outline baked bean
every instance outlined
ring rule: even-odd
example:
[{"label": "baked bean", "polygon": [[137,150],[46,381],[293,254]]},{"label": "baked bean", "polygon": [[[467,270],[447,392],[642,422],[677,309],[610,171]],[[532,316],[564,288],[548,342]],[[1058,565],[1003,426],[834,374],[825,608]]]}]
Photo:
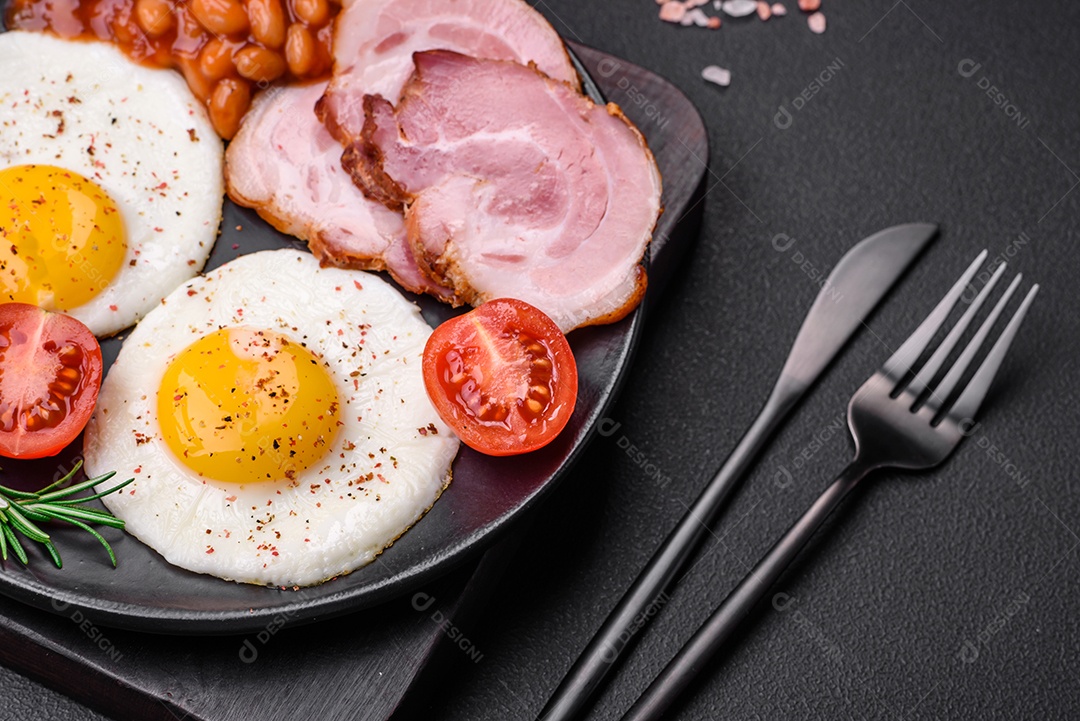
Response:
[{"label": "baked bean", "polygon": [[171,44],[174,56],[193,56],[197,54],[199,49],[205,42],[206,32],[187,6],[178,3],[173,11],[177,28],[176,37]]},{"label": "baked bean", "polygon": [[204,76],[199,66],[197,59],[184,56],[176,56],[175,61],[189,87],[194,95],[202,101],[209,97],[213,89],[213,81]]},{"label": "baked bean", "polygon": [[111,27],[112,36],[121,43],[126,44],[132,44],[136,38],[142,36],[142,31],[138,24],[131,7],[129,6],[112,16]]},{"label": "baked bean", "polygon": [[247,0],[247,10],[250,21],[252,34],[259,43],[271,49],[279,49],[286,41],[286,18],[280,0]]},{"label": "baked bean", "polygon": [[236,134],[242,118],[249,108],[251,100],[251,93],[250,86],[242,80],[231,78],[224,78],[217,83],[210,98],[208,107],[211,120],[219,135],[225,139],[230,139]]},{"label": "baked bean", "polygon": [[245,32],[249,27],[249,21],[247,13],[241,3],[237,0],[190,0],[189,7],[202,26],[212,33],[223,35],[233,34]]},{"label": "baked bean", "polygon": [[213,81],[219,80],[229,74],[232,68],[232,47],[224,41],[216,37],[210,39],[202,49],[199,56],[199,69],[206,78]]},{"label": "baked bean", "polygon": [[286,63],[282,56],[268,49],[253,45],[249,45],[235,54],[234,61],[237,70],[240,75],[255,82],[270,82],[283,75],[286,69]]},{"label": "baked bean", "polygon": [[151,43],[148,47],[152,54],[145,56],[142,60],[143,63],[152,67],[171,67],[175,65],[172,52],[170,46],[165,44]]},{"label": "baked bean", "polygon": [[295,23],[289,26],[285,49],[286,58],[290,72],[297,77],[303,77],[311,71],[316,61],[316,51],[314,38],[305,26],[301,23]]},{"label": "baked bean", "polygon": [[172,10],[168,0],[137,0],[135,4],[136,14],[139,24],[149,37],[158,37],[169,31],[173,25],[173,19]]},{"label": "baked bean", "polygon": [[294,0],[294,4],[293,8],[298,18],[302,20],[309,25],[320,26],[326,23],[329,17],[329,8],[327,0]]}]

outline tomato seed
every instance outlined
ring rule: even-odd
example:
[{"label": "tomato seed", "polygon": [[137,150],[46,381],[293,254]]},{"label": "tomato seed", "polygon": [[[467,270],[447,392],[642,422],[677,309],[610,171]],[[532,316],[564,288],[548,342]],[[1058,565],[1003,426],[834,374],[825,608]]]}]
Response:
[{"label": "tomato seed", "polygon": [[67,346],[60,351],[58,358],[64,367],[70,367],[77,366],[82,360],[83,354],[81,349],[76,346]]},{"label": "tomato seed", "polygon": [[452,350],[445,355],[446,362],[451,374],[456,377],[462,374],[464,370],[464,363],[461,354],[456,350]]},{"label": "tomato seed", "polygon": [[488,423],[492,422],[501,423],[505,420],[508,415],[508,409],[501,405],[488,400],[484,404],[481,410],[477,416],[479,420]]},{"label": "tomato seed", "polygon": [[32,413],[28,411],[24,413],[23,426],[27,431],[35,431],[44,428],[49,418],[49,412],[44,409],[37,409],[37,413]]},{"label": "tomato seed", "polygon": [[529,388],[529,395],[538,400],[547,402],[546,401],[550,400],[551,395],[549,390],[547,387],[539,385],[535,385]]}]

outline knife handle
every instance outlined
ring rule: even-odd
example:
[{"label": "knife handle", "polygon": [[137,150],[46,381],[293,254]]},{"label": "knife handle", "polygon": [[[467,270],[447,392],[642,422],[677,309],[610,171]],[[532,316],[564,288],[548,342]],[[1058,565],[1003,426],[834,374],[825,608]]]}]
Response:
[{"label": "knife handle", "polygon": [[806,389],[782,380],[777,384],[759,415],[730,456],[659,548],[583,651],[545,706],[537,721],[569,721],[576,718],[634,636],[667,601],[666,592],[677,575],[686,565],[722,505],[766,442]]},{"label": "knife handle", "polygon": [[848,465],[804,514],[781,538],[747,575],[682,648],[623,717],[620,721],[659,721],[670,706],[737,629],[743,620],[768,591],[825,520],[845,497],[871,469],[856,460]]}]

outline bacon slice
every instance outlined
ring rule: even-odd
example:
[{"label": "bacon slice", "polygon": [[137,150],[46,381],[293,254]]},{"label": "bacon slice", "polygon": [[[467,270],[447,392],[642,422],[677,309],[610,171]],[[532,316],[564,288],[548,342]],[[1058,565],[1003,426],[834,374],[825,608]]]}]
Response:
[{"label": "bacon slice", "polygon": [[408,245],[402,215],[364,197],[340,166],[341,145],[329,135],[313,112],[314,105],[325,89],[325,82],[310,85],[275,88],[259,94],[227,150],[225,172],[227,192],[235,203],[254,209],[275,228],[309,242],[312,252],[325,264],[373,270],[387,270],[402,287],[417,293],[428,292],[451,301],[452,294],[421,273]]},{"label": "bacon slice", "polygon": [[660,212],[661,182],[657,166],[643,139],[615,105],[597,106],[566,84],[518,63],[479,59],[441,50],[414,54],[415,72],[405,86],[396,108],[379,96],[364,97],[365,123],[361,139],[347,148],[341,162],[365,194],[393,209],[404,208],[409,242],[422,270],[473,306],[497,297],[517,297],[545,311],[563,330],[619,320],[635,307],[644,293],[647,275],[640,263]]},{"label": "bacon slice", "polygon": [[413,72],[413,52],[437,49],[452,50],[476,57],[517,61],[523,64],[533,63],[549,76],[578,86],[579,80],[559,36],[542,15],[522,0],[347,0],[335,23],[333,43],[334,67],[332,80],[318,107],[318,113],[333,136],[344,144],[359,136],[364,122],[362,99],[365,94],[380,95],[396,103],[402,87]]}]

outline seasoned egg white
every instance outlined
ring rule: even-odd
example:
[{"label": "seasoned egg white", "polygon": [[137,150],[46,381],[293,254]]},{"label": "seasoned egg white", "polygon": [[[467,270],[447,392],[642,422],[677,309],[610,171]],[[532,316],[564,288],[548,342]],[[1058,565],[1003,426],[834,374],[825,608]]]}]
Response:
[{"label": "seasoned egg white", "polygon": [[[118,49],[106,43],[65,40],[42,33],[17,31],[0,34],[0,196],[18,203],[0,231],[6,242],[0,248],[0,274],[7,273],[14,284],[35,273],[44,286],[80,275],[78,283],[93,285],[94,296],[74,307],[56,306],[86,323],[97,336],[110,335],[134,323],[169,292],[201,271],[216,239],[223,204],[223,148],[203,108],[176,71],[147,68],[131,61]],[[42,246],[45,255],[26,248],[17,249],[10,235],[13,226],[39,222],[36,187],[30,197],[20,197],[21,167],[37,165],[72,171],[96,183],[119,208],[127,244],[122,256],[108,262],[102,244],[95,241],[57,261],[56,251],[65,249],[65,237],[36,238],[29,244]],[[65,211],[65,189],[56,191],[58,210]],[[27,261],[38,269],[27,270]]]},{"label": "seasoned egg white", "polygon": [[[431,331],[415,307],[377,275],[320,266],[312,255],[289,249],[248,254],[178,288],[133,329],[103,384],[94,416],[86,430],[84,454],[88,474],[113,470],[136,481],[103,502],[127,524],[125,529],[179,567],[236,581],[281,586],[312,585],[367,564],[426,512],[448,483],[459,441],[438,417],[426,394],[422,378],[422,350]],[[167,444],[163,430],[173,413],[173,386],[162,380],[189,346],[220,331],[277,334],[302,347],[331,378],[338,394],[333,409],[337,431],[312,466],[283,470],[279,477],[258,482],[233,483],[200,476]],[[274,437],[258,453],[280,453]],[[175,397],[178,408],[188,400],[179,392]],[[237,473],[250,469],[238,461]]]}]

